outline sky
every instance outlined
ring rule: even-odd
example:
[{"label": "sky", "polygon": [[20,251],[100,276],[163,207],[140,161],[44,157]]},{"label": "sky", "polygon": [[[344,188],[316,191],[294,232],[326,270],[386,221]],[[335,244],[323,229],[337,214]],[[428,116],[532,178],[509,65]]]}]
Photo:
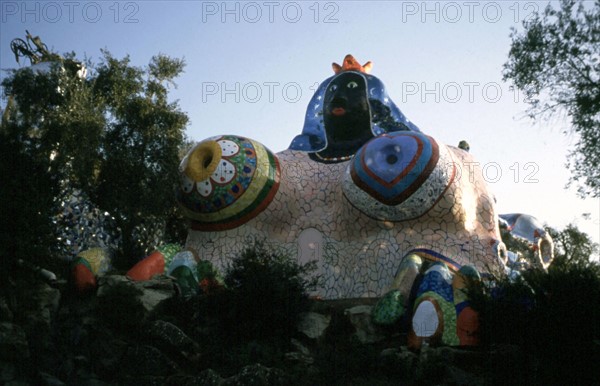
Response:
[{"label": "sky", "polygon": [[318,84],[332,75],[331,62],[341,63],[346,54],[351,54],[361,63],[373,61],[372,73],[383,81],[389,94],[405,115],[425,133],[443,143],[456,146],[460,140],[467,140],[496,198],[499,213],[528,213],[558,230],[572,222],[600,243],[600,199],[580,199],[574,188],[565,189],[570,174],[564,163],[577,138],[564,134],[569,128],[569,119],[559,116],[550,121],[534,122],[527,117],[523,96],[502,80],[502,67],[509,53],[511,26],[520,30],[522,21],[544,8],[549,2],[500,1],[92,1],[1,1],[0,6],[0,70],[28,66],[27,61],[17,64],[10,49],[10,41],[17,37],[24,38],[27,30],[34,36],[40,36],[50,49],[58,53],[75,52],[78,58],[88,58],[97,63],[101,58],[101,49],[108,49],[117,59],[129,55],[133,65],[146,66],[153,55],[160,53],[186,61],[185,73],[176,80],[177,88],[171,88],[171,96],[191,119],[185,133],[195,141],[222,134],[236,134],[257,140],[275,152],[286,150],[294,136],[301,132],[307,105]]}]

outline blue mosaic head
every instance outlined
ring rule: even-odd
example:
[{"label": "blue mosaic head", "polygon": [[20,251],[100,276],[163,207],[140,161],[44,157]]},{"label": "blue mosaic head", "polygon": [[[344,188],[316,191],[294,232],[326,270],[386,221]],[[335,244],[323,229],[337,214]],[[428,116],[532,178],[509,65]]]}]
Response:
[{"label": "blue mosaic head", "polygon": [[373,137],[389,132],[400,131],[420,131],[418,127],[408,120],[389,97],[382,82],[376,77],[369,74],[371,61],[362,66],[350,55],[346,55],[343,65],[333,64],[335,75],[325,80],[316,91],[308,106],[302,133],[294,138],[289,149],[315,153],[313,159],[318,161],[331,162],[347,160],[365,143]]}]

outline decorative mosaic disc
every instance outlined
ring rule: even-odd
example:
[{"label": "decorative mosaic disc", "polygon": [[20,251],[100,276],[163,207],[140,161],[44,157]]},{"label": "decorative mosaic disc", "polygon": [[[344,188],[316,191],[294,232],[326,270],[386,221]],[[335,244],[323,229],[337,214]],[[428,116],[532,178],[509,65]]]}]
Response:
[{"label": "decorative mosaic disc", "polygon": [[401,221],[418,217],[427,212],[438,200],[454,178],[455,166],[450,154],[445,146],[439,146],[433,138],[417,132],[395,132],[382,135],[371,140],[360,149],[350,163],[345,177],[343,186],[345,195],[352,204],[367,215],[383,220]]},{"label": "decorative mosaic disc", "polygon": [[195,146],[183,160],[180,166],[181,181],[178,196],[179,201],[186,215],[194,221],[192,229],[204,231],[217,231],[231,229],[245,223],[253,218],[268,206],[278,189],[280,176],[279,164],[275,155],[258,142],[240,136],[227,135],[206,140]]}]

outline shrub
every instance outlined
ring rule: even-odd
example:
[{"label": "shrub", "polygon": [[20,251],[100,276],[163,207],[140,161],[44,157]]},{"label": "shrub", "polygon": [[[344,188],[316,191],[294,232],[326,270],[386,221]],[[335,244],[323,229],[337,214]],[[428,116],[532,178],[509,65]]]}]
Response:
[{"label": "shrub", "polygon": [[537,269],[524,272],[521,278],[513,282],[506,279],[499,279],[496,287],[486,291],[472,289],[474,306],[481,312],[482,343],[489,348],[496,345],[509,344],[516,344],[529,355],[530,367],[523,382],[532,382],[542,384],[589,384],[600,377],[597,365],[600,354],[600,265],[592,262],[583,263],[554,265],[546,272]]},{"label": "shrub", "polygon": [[144,308],[139,298],[143,293],[142,290],[126,283],[120,283],[109,289],[103,296],[97,299],[97,304],[96,313],[105,324],[123,332],[133,332],[138,330],[144,318]]},{"label": "shrub", "polygon": [[308,291],[317,285],[317,279],[309,279],[309,274],[316,268],[314,263],[300,265],[294,260],[288,256],[271,251],[264,243],[256,241],[253,245],[244,250],[240,256],[234,259],[226,270],[224,279],[227,290],[222,292],[223,304],[220,315],[231,336],[240,339],[257,339],[277,337],[290,337],[295,330],[299,315],[308,309],[309,303]]}]

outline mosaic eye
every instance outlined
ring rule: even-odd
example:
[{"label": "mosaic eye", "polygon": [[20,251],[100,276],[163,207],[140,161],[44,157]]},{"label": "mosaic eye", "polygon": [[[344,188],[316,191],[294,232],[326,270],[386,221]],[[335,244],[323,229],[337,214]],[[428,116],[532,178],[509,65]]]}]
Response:
[{"label": "mosaic eye", "polygon": [[337,89],[337,85],[334,84],[330,86],[329,91],[332,92],[336,91]]},{"label": "mosaic eye", "polygon": [[347,84],[347,87],[351,89],[359,87],[358,86],[358,84],[354,81],[352,81]]}]

